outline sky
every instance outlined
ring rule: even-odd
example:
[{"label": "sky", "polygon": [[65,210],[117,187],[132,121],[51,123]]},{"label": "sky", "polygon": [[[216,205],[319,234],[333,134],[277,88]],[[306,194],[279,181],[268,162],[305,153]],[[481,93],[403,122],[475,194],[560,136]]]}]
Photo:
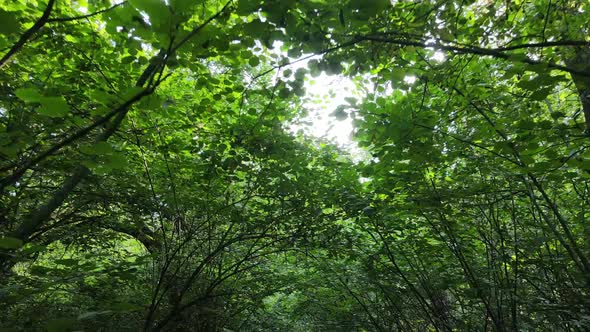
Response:
[{"label": "sky", "polygon": [[[358,151],[359,147],[352,139],[353,128],[352,119],[349,117],[343,120],[338,120],[329,114],[334,112],[339,105],[348,104],[344,99],[346,97],[354,97],[361,101],[364,97],[363,92],[359,89],[351,79],[342,75],[329,75],[322,73],[319,77],[307,77],[305,84],[306,94],[304,98],[304,105],[309,111],[309,115],[302,119],[310,124],[301,127],[295,126],[294,130],[302,129],[307,133],[314,137],[330,139],[341,147],[350,152]],[[437,51],[433,53],[430,59],[439,63],[445,61],[445,56],[443,52]],[[409,75],[404,78],[404,81],[409,84],[414,84],[417,77]],[[308,61],[304,61],[297,63],[295,69],[307,66]],[[385,88],[385,93],[391,93],[394,87],[389,86]]]},{"label": "sky", "polygon": [[323,72],[320,76],[313,78],[307,78],[305,85],[306,93],[304,107],[308,109],[309,114],[304,120],[311,124],[303,129],[314,137],[330,139],[342,147],[348,147],[353,144],[351,136],[353,129],[352,121],[350,117],[343,120],[338,120],[333,116],[329,115],[340,105],[347,104],[343,98],[353,96],[359,98],[361,97],[361,93],[350,79],[341,75],[328,75]]},{"label": "sky", "polygon": [[[299,124],[291,124],[290,129],[294,132],[302,130],[307,134],[313,137],[329,139],[343,148],[350,151],[358,149],[357,145],[352,140],[352,135],[353,128],[352,121],[349,117],[343,120],[338,120],[334,117],[329,115],[340,105],[347,104],[344,97],[354,97],[361,99],[362,95],[351,79],[342,75],[329,75],[323,73],[316,77],[312,77],[308,74],[305,80],[304,86],[306,93],[303,97],[303,106],[308,112],[308,116],[298,119]],[[298,59],[291,59],[293,64],[283,69],[289,69],[295,71],[300,68],[307,68],[310,60],[322,58],[319,56],[314,56],[302,61],[295,61]],[[279,41],[275,41],[270,52],[285,57],[287,56],[287,52],[281,48],[283,44]],[[304,58],[309,55],[303,55]]]}]

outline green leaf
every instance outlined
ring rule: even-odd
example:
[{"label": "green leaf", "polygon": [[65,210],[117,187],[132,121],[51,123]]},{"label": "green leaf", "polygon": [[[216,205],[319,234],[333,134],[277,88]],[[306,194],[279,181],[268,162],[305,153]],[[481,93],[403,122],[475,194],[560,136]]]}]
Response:
[{"label": "green leaf", "polygon": [[357,13],[359,19],[365,19],[371,17],[375,15],[382,14],[388,6],[391,6],[391,2],[388,0],[373,0],[369,1],[363,0],[350,0],[349,7],[353,12]]},{"label": "green leaf", "polygon": [[395,67],[397,68],[392,68],[392,69],[388,71],[387,78],[388,78],[392,81],[397,83],[398,82],[402,82],[406,76],[407,70],[400,68]]},{"label": "green leaf", "polygon": [[121,153],[116,153],[109,156],[107,161],[104,166],[110,169],[122,169],[126,167],[127,167],[127,160],[125,156]]},{"label": "green leaf", "polygon": [[346,97],[343,99],[351,105],[349,106],[356,107],[358,100],[354,97]]},{"label": "green leaf", "polygon": [[20,99],[26,102],[40,102],[43,97],[36,89],[32,88],[20,88],[15,91],[15,95]]},{"label": "green leaf", "polygon": [[260,59],[257,57],[251,57],[248,61],[249,65],[253,67],[257,66],[260,62]]},{"label": "green leaf", "polygon": [[114,153],[115,153],[115,151],[109,143],[102,141],[104,142],[100,142],[90,145],[85,145],[80,147],[80,151],[85,154],[92,155],[110,155]]},{"label": "green leaf", "polygon": [[137,95],[143,91],[143,89],[142,87],[134,86],[129,88],[128,88],[121,94],[121,98],[124,100],[129,100]]},{"label": "green leaf", "polygon": [[37,244],[33,243],[29,243],[22,248],[22,253],[25,254],[30,254],[34,253],[41,252],[47,249],[48,248],[44,245]]},{"label": "green leaf", "polygon": [[539,79],[536,77],[532,77],[528,75],[526,75],[518,82],[517,86],[524,90],[535,91],[539,88],[541,83]]},{"label": "green leaf", "polygon": [[288,57],[293,58],[297,58],[301,56],[302,54],[302,50],[299,48],[290,48],[287,53]]},{"label": "green leaf", "polygon": [[516,62],[522,62],[530,60],[526,54],[511,54],[513,55],[509,55],[508,60]]},{"label": "green leaf", "polygon": [[268,28],[270,28],[268,24],[263,22],[258,19],[256,19],[251,22],[245,25],[244,26],[244,30],[247,34],[258,37],[262,35],[270,29]]},{"label": "green leaf", "polygon": [[0,34],[7,35],[19,32],[20,24],[17,18],[18,17],[17,13],[13,12],[8,12],[0,9],[0,22],[2,22],[0,25]]},{"label": "green leaf", "polygon": [[301,68],[297,69],[294,76],[297,81],[303,81],[307,72],[308,71],[304,68]]},{"label": "green leaf", "polygon": [[560,119],[558,118],[562,118],[566,116],[565,113],[558,111],[556,112],[551,113],[551,117],[555,120]]},{"label": "green leaf", "polygon": [[74,266],[78,265],[79,261],[80,260],[74,259],[58,259],[54,261],[57,264],[67,266]]},{"label": "green leaf", "polygon": [[135,58],[136,57],[130,56],[126,56],[121,59],[121,63],[124,64],[129,64],[133,62]]},{"label": "green leaf", "polygon": [[158,0],[130,0],[131,5],[137,9],[146,13],[149,17],[150,22],[161,30],[165,28],[167,24],[170,20],[170,10],[166,4],[162,1]]},{"label": "green leaf", "polygon": [[532,100],[541,101],[545,100],[552,90],[551,88],[540,88],[542,89],[538,89],[531,94],[530,97]]},{"label": "green leaf", "polygon": [[188,12],[199,2],[197,2],[193,0],[172,0],[169,2],[172,8],[174,8],[174,9],[176,13],[181,13]]},{"label": "green leaf", "polygon": [[93,145],[93,149],[94,153],[99,155],[102,154],[111,154],[115,151],[114,150],[111,145],[107,142],[101,141],[103,142],[99,142]]},{"label": "green leaf", "polygon": [[523,119],[517,123],[517,128],[525,130],[531,130],[535,128],[537,126],[535,122],[529,119]]},{"label": "green leaf", "polygon": [[287,88],[283,88],[279,90],[278,96],[281,98],[285,99],[289,97],[291,93],[291,91]]},{"label": "green leaf", "polygon": [[17,238],[11,237],[3,237],[1,238],[0,239],[0,248],[5,249],[17,249],[23,246],[23,241]]},{"label": "green leaf", "polygon": [[102,90],[97,89],[95,90],[90,90],[88,93],[88,97],[89,97],[94,101],[103,105],[109,105],[114,99],[113,95],[110,94]]},{"label": "green leaf", "polygon": [[63,117],[69,113],[69,106],[63,97],[44,97],[40,100],[41,106],[38,110],[38,113],[46,116],[53,117]]},{"label": "green leaf", "polygon": [[330,115],[335,117],[337,120],[342,121],[348,118],[348,113],[341,108],[338,108],[332,113]]},{"label": "green leaf", "polygon": [[259,1],[251,0],[239,0],[237,6],[236,13],[243,16],[251,14],[257,9],[260,4],[260,2]]},{"label": "green leaf", "polygon": [[46,325],[47,332],[62,332],[73,331],[74,327],[75,327],[76,321],[70,318],[57,318],[59,319],[54,319],[49,321]]}]

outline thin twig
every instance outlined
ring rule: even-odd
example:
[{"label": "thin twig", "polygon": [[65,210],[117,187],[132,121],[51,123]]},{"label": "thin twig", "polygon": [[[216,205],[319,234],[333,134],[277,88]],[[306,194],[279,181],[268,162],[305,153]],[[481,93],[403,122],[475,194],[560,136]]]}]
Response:
[{"label": "thin twig", "polygon": [[66,22],[84,19],[88,18],[107,12],[125,4],[126,4],[126,0],[122,2],[114,5],[108,8],[103,9],[89,14],[71,17],[55,18],[49,19],[46,21],[47,23],[62,22]]}]

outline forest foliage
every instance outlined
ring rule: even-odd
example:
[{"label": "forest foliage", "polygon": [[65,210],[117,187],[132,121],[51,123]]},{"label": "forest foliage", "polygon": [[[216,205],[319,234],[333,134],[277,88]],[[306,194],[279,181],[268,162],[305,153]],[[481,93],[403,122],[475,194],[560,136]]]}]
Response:
[{"label": "forest foliage", "polygon": [[[9,0],[0,4],[0,331],[580,331],[590,329],[590,6],[588,0],[435,0],[413,1],[367,0],[125,0]],[[352,121],[361,159],[331,142],[292,131],[290,124],[307,116],[305,83],[322,74],[339,75],[355,83],[362,98],[345,97],[331,113],[334,121]]]}]

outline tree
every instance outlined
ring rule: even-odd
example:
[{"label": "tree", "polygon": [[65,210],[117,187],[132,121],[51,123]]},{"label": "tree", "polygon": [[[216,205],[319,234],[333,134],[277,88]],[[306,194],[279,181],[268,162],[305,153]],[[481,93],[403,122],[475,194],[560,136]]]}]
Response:
[{"label": "tree", "polygon": [[[6,306],[1,321],[18,329],[193,330],[376,330],[583,330],[589,327],[590,250],[587,207],[589,190],[590,74],[589,5],[583,1],[357,1],[237,1],[135,0],[118,3],[49,0],[38,5],[16,2],[0,5],[0,90],[0,302]],[[352,119],[355,140],[368,157],[356,163],[333,145],[290,132],[287,123],[304,115],[304,81],[323,72],[355,80],[364,98],[346,98],[333,113],[337,119]],[[25,314],[41,306],[47,313],[34,318]],[[306,61],[307,68],[292,67]]]}]

